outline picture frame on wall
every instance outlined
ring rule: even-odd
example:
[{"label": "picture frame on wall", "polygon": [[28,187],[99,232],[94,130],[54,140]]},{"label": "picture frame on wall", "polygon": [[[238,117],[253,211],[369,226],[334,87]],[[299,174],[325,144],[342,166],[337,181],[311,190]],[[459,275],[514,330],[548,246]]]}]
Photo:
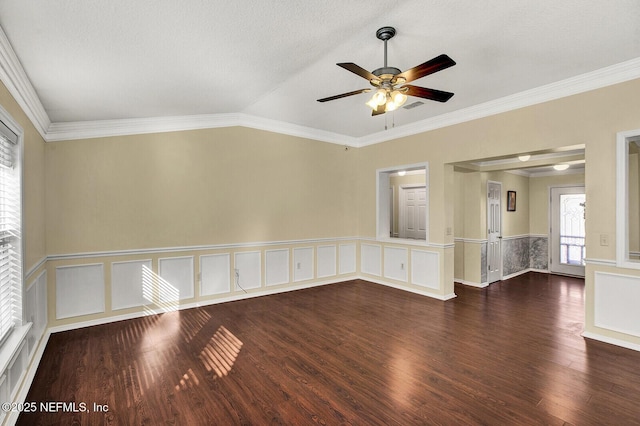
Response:
[{"label": "picture frame on wall", "polygon": [[516,211],[516,191],[507,191],[507,211]]}]

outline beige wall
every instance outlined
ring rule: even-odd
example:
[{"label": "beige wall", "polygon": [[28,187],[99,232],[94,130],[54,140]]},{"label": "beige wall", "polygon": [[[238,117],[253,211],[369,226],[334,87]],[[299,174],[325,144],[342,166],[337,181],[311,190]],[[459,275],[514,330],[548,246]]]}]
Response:
[{"label": "beige wall", "polygon": [[[365,147],[359,150],[360,197],[362,209],[360,224],[362,236],[375,236],[375,169],[419,162],[430,162],[430,233],[432,241],[440,243],[451,243],[444,231],[447,225],[453,226],[453,218],[445,216],[445,194],[450,188],[444,188],[444,164],[449,163],[580,144],[585,144],[588,168],[594,184],[588,190],[588,198],[602,198],[602,206],[594,214],[598,224],[589,228],[588,234],[605,233],[612,236],[615,230],[614,212],[615,162],[615,136],[618,131],[640,127],[640,107],[631,94],[640,88],[640,79],[601,89],[509,112],[379,144]],[[596,254],[601,258],[614,259],[614,252],[611,246],[596,248]]]},{"label": "beige wall", "polygon": [[[640,106],[636,95],[640,90],[640,79],[623,83],[541,104],[416,135],[362,148],[359,157],[359,198],[361,202],[360,231],[363,236],[375,236],[375,169],[419,162],[429,162],[430,176],[430,239],[434,243],[452,244],[453,236],[446,235],[446,227],[453,226],[449,194],[454,190],[453,181],[445,164],[573,145],[584,144],[587,166],[585,180],[587,204],[599,207],[587,210],[587,245],[590,258],[611,262],[615,259],[615,140],[617,132],[640,128]],[[595,327],[593,292],[595,266],[587,268],[586,283],[586,330],[640,345],[640,338]],[[614,268],[622,273],[637,275],[636,271]],[[608,245],[600,245],[601,235],[608,236]],[[454,265],[444,264],[453,274]]]},{"label": "beige wall", "polygon": [[24,130],[23,173],[23,223],[24,259],[25,273],[29,272],[35,266],[46,256],[45,229],[45,142],[26,115],[2,82],[0,82],[0,104]]},{"label": "beige wall", "polygon": [[[27,268],[38,263],[44,255],[240,242],[352,236],[376,238],[376,169],[428,161],[429,165],[430,200],[429,235],[440,256],[441,295],[451,294],[454,268],[453,235],[446,230],[454,227],[455,177],[451,163],[580,144],[586,144],[586,177],[587,205],[597,206],[587,212],[587,244],[590,258],[612,263],[615,257],[615,132],[640,128],[640,105],[635,98],[640,89],[640,79],[593,91],[388,142],[346,151],[341,146],[242,128],[219,129],[62,142],[46,145],[4,87],[0,87],[0,102],[25,129],[25,256]],[[586,330],[639,345],[640,338],[594,327],[594,272],[602,268],[595,263],[586,268]],[[537,212],[529,216],[530,233],[547,233]],[[621,274],[640,275],[634,270],[603,266]],[[521,233],[522,220],[508,232]],[[608,245],[600,245],[600,236],[608,236]],[[530,188],[533,200],[539,188]],[[523,198],[518,196],[519,208]]]},{"label": "beige wall", "polygon": [[[486,239],[487,218],[486,201],[486,181],[483,182],[482,177],[480,173],[469,173],[464,175],[462,192],[464,197],[463,223],[464,227],[461,237],[471,239]],[[461,210],[455,205],[454,211]]]},{"label": "beige wall", "polygon": [[[506,172],[490,172],[482,174],[483,185],[484,189],[480,197],[481,201],[481,207],[486,213],[486,182],[491,181],[500,182],[502,187],[502,236],[505,237],[523,235],[529,234],[529,179],[528,177]],[[507,211],[507,196],[508,191],[516,191],[516,211]],[[483,232],[486,239],[486,219],[483,225]]]},{"label": "beige wall", "polygon": [[[453,189],[455,238],[454,269],[454,276],[458,281],[470,284],[480,285],[482,268],[481,257],[482,241],[487,239],[487,185],[488,181],[502,182],[502,235],[506,237],[529,234],[529,177],[503,172],[455,172]],[[515,212],[507,212],[507,193],[510,189],[517,192],[517,207]]]},{"label": "beige wall", "polygon": [[356,152],[338,145],[313,141],[262,131],[239,127],[49,143],[46,147],[47,177],[47,237],[49,254],[62,254],[118,250],[140,249],[353,236],[357,234],[357,215],[353,165]]},{"label": "beige wall", "polygon": [[[549,194],[549,188],[555,186],[584,186],[584,174],[561,174],[550,176],[533,177],[520,176],[512,173],[502,172],[479,173],[479,172],[470,173],[456,172],[455,177],[455,209],[454,218],[456,238],[486,238],[486,221],[479,221],[480,211],[486,209],[486,180],[501,182],[503,189],[503,236],[510,236],[532,234],[539,235],[548,234]],[[508,190],[515,190],[517,194],[517,208],[515,212],[507,212],[506,199]],[[483,179],[479,184],[473,181],[479,179]],[[472,193],[477,192],[477,197]]]},{"label": "beige wall", "polygon": [[[486,180],[501,182],[503,191],[503,236],[510,236],[530,234],[539,235],[547,235],[549,230],[549,188],[555,186],[584,186],[584,174],[560,174],[551,176],[527,177],[505,172],[473,173],[455,172],[455,207],[454,218],[456,238],[473,238],[477,239],[486,238],[486,220],[479,220],[487,217],[480,212],[486,210]],[[517,194],[517,207],[515,212],[507,212],[506,199],[508,190],[515,190]]]}]

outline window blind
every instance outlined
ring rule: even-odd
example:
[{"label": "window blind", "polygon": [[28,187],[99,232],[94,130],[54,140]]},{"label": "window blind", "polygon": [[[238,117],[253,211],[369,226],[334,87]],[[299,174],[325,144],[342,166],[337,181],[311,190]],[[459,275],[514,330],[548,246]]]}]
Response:
[{"label": "window blind", "polygon": [[4,339],[12,329],[21,314],[21,269],[21,199],[19,166],[18,138],[5,124],[0,121],[0,342]]}]

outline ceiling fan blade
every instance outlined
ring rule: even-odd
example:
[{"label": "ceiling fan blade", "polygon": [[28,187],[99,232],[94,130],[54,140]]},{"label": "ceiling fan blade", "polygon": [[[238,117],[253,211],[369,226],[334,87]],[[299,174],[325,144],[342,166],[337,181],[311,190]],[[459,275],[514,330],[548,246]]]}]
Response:
[{"label": "ceiling fan blade", "polygon": [[415,86],[411,85],[404,85],[403,87],[408,89],[406,93],[408,95],[423,98],[440,102],[445,102],[449,100],[454,94],[454,93],[432,89]]},{"label": "ceiling fan blade", "polygon": [[386,112],[386,105],[385,104],[378,106],[378,108],[377,109],[372,111],[372,116],[383,114]]},{"label": "ceiling fan blade", "polygon": [[371,89],[360,89],[362,90],[358,90],[329,97],[316,100],[319,102],[325,102],[334,100],[354,95],[371,91]]},{"label": "ceiling fan blade", "polygon": [[422,64],[405,71],[395,76],[396,80],[399,77],[404,78],[406,82],[410,82],[433,73],[443,70],[456,64],[457,63],[444,53]]},{"label": "ceiling fan blade", "polygon": [[354,63],[338,63],[337,65],[362,77],[369,81],[374,80],[380,81],[380,79],[370,72]]}]

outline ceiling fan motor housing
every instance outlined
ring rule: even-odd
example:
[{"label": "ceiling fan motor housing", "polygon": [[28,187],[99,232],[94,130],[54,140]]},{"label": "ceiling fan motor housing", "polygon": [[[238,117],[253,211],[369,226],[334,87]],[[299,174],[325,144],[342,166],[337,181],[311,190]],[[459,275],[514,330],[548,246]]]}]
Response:
[{"label": "ceiling fan motor housing", "polygon": [[371,72],[376,76],[379,77],[384,80],[384,76],[387,75],[393,76],[401,73],[401,70],[397,68],[393,67],[381,67]]},{"label": "ceiling fan motor housing", "polygon": [[390,89],[394,83],[396,82],[392,81],[395,76],[401,72],[398,68],[392,67],[383,67],[372,71],[372,74],[379,78],[379,80],[374,79],[370,80],[370,84],[375,87],[389,88]]}]

